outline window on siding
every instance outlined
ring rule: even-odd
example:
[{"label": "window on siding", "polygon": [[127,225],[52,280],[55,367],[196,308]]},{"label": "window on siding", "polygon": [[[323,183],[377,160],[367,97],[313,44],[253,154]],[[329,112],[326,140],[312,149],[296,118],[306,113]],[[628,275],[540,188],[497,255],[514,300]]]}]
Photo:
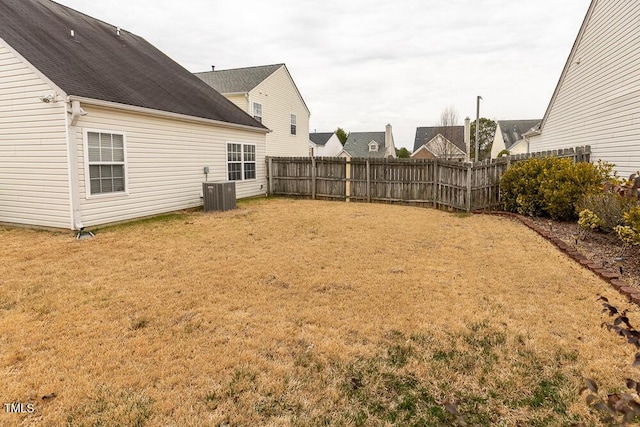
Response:
[{"label": "window on siding", "polygon": [[296,123],[297,119],[295,114],[291,114],[291,135],[296,135]]},{"label": "window on siding", "polygon": [[91,132],[87,132],[87,142],[88,162],[90,190],[90,195],[125,192],[125,166],[124,143],[124,135],[115,133]]},{"label": "window on siding", "polygon": [[256,146],[251,144],[227,143],[228,180],[233,181],[249,180],[256,179]]},{"label": "window on siding", "polygon": [[262,104],[253,102],[253,117],[260,122],[262,122],[262,116],[263,118],[262,109]]}]

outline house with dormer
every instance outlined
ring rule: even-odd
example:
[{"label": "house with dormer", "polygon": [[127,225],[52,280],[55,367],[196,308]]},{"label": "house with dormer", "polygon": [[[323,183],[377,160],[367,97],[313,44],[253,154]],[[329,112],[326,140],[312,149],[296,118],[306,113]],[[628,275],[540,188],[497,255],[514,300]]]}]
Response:
[{"label": "house with dormer", "polygon": [[267,156],[293,157],[309,157],[309,126],[310,112],[288,69],[285,64],[270,65],[222,70],[217,70],[195,73],[195,75],[271,130],[266,139],[266,150]]},{"label": "house with dormer", "polygon": [[384,132],[351,132],[348,137],[343,148],[337,156],[349,159],[352,158],[397,158],[392,129],[392,125],[387,124]]},{"label": "house with dormer", "polygon": [[267,128],[138,35],[49,0],[1,0],[0,5],[0,111],[0,222],[73,230],[200,206],[203,181],[235,181],[237,198],[265,194],[265,145]]}]

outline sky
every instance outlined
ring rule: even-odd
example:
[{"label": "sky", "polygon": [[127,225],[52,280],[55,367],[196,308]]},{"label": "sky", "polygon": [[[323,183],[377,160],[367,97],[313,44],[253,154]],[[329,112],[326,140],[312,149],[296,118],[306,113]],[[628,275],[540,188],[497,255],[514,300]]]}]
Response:
[{"label": "sky", "polygon": [[392,124],[396,147],[413,149],[416,127],[436,125],[443,110],[452,106],[458,114],[460,125],[466,116],[476,119],[476,96],[482,96],[480,116],[495,120],[542,119],[591,0],[385,0],[171,0],[57,0],[62,4],[141,36],[191,72],[209,71],[214,64],[217,70],[285,63],[311,112],[310,132],[330,132],[341,126],[348,132],[383,132],[387,123]]}]

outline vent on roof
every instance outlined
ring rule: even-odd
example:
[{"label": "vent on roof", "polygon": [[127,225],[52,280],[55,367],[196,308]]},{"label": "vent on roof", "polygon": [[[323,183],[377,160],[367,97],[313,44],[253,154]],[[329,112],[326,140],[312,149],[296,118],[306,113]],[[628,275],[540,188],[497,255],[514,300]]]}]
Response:
[{"label": "vent on roof", "polygon": [[75,38],[75,30],[71,29],[70,32],[70,36],[73,38]]},{"label": "vent on roof", "polygon": [[121,31],[120,27],[117,27],[116,30],[116,35],[119,36],[121,35]]}]

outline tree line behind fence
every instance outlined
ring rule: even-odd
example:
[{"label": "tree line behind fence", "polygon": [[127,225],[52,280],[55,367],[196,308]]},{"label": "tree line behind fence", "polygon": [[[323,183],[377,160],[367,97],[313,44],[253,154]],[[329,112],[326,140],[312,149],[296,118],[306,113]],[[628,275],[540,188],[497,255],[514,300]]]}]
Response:
[{"label": "tree line behind fence", "polygon": [[570,157],[576,162],[590,162],[590,146],[576,148],[517,155],[472,163],[441,160],[415,159],[379,159],[353,158],[349,160],[342,158],[301,158],[267,157],[268,194],[311,198],[316,199],[368,202],[398,203],[466,211],[500,208],[500,179],[512,163],[535,157]]}]

